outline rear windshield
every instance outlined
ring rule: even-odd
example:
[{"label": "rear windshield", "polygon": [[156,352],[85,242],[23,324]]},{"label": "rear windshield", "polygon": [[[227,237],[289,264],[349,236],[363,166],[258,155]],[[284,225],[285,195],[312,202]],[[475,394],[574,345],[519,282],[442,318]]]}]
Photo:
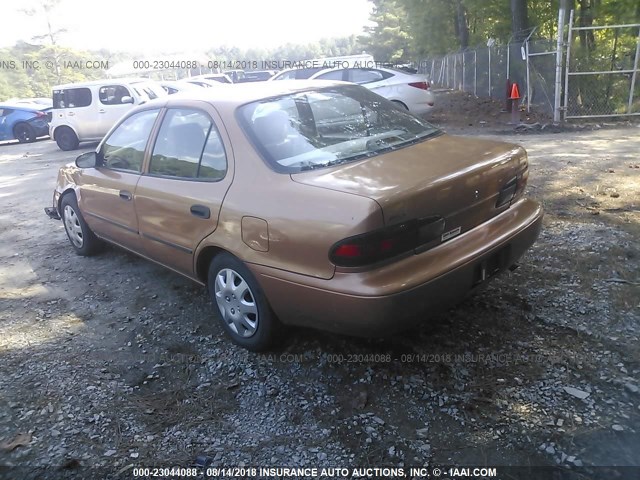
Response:
[{"label": "rear windshield", "polygon": [[400,107],[360,86],[352,85],[342,85],[305,91],[251,103],[240,107],[238,114],[241,124],[265,160],[277,171],[291,173],[331,166],[373,156],[420,142],[440,133],[437,128]]}]

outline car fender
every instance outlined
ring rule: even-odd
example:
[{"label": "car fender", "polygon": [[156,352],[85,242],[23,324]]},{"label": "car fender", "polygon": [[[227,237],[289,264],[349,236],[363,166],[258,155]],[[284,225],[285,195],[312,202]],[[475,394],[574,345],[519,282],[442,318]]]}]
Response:
[{"label": "car fender", "polygon": [[64,124],[55,125],[55,126],[50,124],[50,130],[49,134],[51,139],[55,141],[55,131],[62,127],[67,127],[71,129],[78,138],[80,138],[80,137],[76,128],[72,124],[68,123],[64,123]]}]

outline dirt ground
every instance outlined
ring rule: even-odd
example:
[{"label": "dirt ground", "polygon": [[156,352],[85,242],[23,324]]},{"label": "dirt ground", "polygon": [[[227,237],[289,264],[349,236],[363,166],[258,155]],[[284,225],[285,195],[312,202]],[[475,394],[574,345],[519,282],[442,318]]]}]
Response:
[{"label": "dirt ground", "polygon": [[[60,152],[52,141],[0,145],[0,410],[0,478],[133,478],[134,467],[189,466],[202,454],[212,466],[243,467],[274,466],[340,467],[482,465],[522,467],[519,471],[499,470],[499,478],[639,478],[640,470],[640,127],[631,125],[621,128],[518,135],[488,103],[470,109],[463,98],[440,91],[437,96],[452,105],[449,117],[436,109],[432,120],[452,133],[481,135],[500,130],[500,138],[526,146],[531,166],[528,195],[542,202],[546,210],[542,235],[514,272],[507,273],[448,312],[425,317],[421,327],[405,335],[375,340],[361,340],[302,329],[291,330],[280,349],[266,354],[251,354],[231,344],[211,318],[212,309],[205,290],[158,266],[112,247],[92,259],[74,255],[60,222],[47,219],[42,207],[49,206],[58,168],[92,146],[71,153]],[[491,124],[478,124],[484,111]]]}]

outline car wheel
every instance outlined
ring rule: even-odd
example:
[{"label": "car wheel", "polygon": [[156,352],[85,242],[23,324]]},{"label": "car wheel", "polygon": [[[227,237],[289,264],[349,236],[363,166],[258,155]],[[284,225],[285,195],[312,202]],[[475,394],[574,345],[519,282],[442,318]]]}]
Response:
[{"label": "car wheel", "polygon": [[70,242],[77,254],[83,256],[89,256],[98,252],[103,245],[102,241],[92,232],[86,223],[80,211],[74,194],[67,194],[62,199],[61,204],[61,218]]},{"label": "car wheel", "polygon": [[25,123],[18,123],[14,128],[14,137],[21,143],[27,143],[35,141],[36,137],[34,129],[29,125]]},{"label": "car wheel", "polygon": [[392,100],[393,103],[404,110],[409,110],[407,106],[402,102],[398,100]]},{"label": "car wheel", "polygon": [[208,284],[209,292],[215,307],[215,314],[222,326],[233,342],[251,351],[262,351],[268,349],[272,345],[280,326],[254,276],[242,262],[228,253],[221,253],[215,257],[211,263],[208,274]]},{"label": "car wheel", "polygon": [[65,151],[69,151],[78,148],[79,143],[78,138],[71,128],[65,127],[61,127],[55,131],[55,139],[57,144],[61,150]]}]

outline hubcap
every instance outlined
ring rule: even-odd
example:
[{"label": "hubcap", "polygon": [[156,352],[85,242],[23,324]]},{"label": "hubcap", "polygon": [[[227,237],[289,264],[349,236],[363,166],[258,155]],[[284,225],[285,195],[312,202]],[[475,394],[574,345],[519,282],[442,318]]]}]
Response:
[{"label": "hubcap", "polygon": [[28,131],[25,127],[19,127],[17,131],[17,139],[21,141],[25,142],[29,140],[29,136]]},{"label": "hubcap", "polygon": [[246,281],[235,271],[231,269],[221,269],[216,276],[214,289],[216,302],[222,316],[224,320],[232,332],[244,338],[248,338],[255,334],[258,324],[258,311],[254,296]]},{"label": "hubcap", "polygon": [[70,205],[66,205],[64,209],[64,224],[69,238],[74,245],[78,248],[82,248],[83,244],[83,235],[82,228],[79,222],[78,216],[74,210]]}]

